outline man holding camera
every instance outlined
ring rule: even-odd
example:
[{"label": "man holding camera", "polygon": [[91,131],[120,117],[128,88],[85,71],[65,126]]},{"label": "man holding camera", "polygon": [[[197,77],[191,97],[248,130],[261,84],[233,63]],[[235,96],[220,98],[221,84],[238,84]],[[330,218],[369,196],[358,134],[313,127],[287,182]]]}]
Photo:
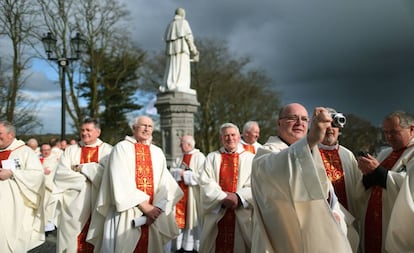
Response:
[{"label": "man holding camera", "polygon": [[278,136],[270,139],[258,152],[253,160],[252,173],[252,192],[255,205],[254,206],[252,252],[331,252],[350,253],[352,250],[345,234],[346,226],[343,213],[340,208],[331,183],[326,174],[317,144],[323,140],[326,132],[331,125],[332,119],[326,108],[319,107],[315,108],[312,120],[312,127],[308,133],[309,116],[305,108],[301,104],[293,103],[282,108],[277,121],[278,125]]},{"label": "man holding camera", "polygon": [[339,202],[346,210],[343,210],[345,216],[345,220],[347,224],[347,235],[353,249],[353,252],[357,252],[359,241],[359,237],[355,227],[357,227],[355,219],[359,209],[357,205],[355,188],[357,184],[362,178],[362,174],[358,168],[357,160],[354,155],[350,150],[339,144],[338,138],[340,134],[340,129],[343,128],[346,122],[346,117],[342,114],[331,108],[326,108],[330,114],[333,120],[331,126],[327,128],[324,139],[318,146],[327,175],[333,186]]}]

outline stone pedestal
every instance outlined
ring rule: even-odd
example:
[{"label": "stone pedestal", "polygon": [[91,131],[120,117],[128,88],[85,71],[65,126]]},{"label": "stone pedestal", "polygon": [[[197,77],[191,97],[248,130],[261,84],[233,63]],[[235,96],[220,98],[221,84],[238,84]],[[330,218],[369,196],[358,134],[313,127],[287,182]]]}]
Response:
[{"label": "stone pedestal", "polygon": [[162,141],[162,147],[166,156],[168,166],[170,167],[174,159],[181,154],[180,141],[181,136],[188,134],[190,135],[194,135],[194,114],[197,110],[199,105],[196,94],[176,91],[170,91],[157,94],[157,101],[155,105],[160,116],[160,122]]}]

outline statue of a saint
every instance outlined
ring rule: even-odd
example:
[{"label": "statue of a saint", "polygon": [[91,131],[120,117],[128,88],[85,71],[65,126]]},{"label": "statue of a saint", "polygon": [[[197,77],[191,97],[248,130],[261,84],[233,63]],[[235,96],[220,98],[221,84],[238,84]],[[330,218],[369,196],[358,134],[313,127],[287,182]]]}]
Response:
[{"label": "statue of a saint", "polygon": [[194,43],[194,39],[189,24],[185,18],[185,10],[181,8],[176,9],[174,19],[169,24],[166,29],[164,39],[166,43],[166,47],[167,63],[163,83],[159,88],[161,92],[170,91],[180,91],[195,94],[195,90],[190,88],[191,78],[190,61],[198,61],[199,53]]}]

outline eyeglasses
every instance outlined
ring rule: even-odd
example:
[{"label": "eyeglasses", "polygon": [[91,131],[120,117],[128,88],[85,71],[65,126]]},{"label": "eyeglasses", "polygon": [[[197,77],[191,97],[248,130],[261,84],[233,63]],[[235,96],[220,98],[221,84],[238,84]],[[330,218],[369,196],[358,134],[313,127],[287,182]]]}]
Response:
[{"label": "eyeglasses", "polygon": [[136,127],[145,128],[151,128],[152,130],[153,126],[152,125],[146,124],[137,124]]},{"label": "eyeglasses", "polygon": [[309,117],[305,116],[292,115],[288,115],[288,116],[278,118],[281,119],[286,119],[287,122],[297,122],[299,119],[304,122],[309,122]]}]

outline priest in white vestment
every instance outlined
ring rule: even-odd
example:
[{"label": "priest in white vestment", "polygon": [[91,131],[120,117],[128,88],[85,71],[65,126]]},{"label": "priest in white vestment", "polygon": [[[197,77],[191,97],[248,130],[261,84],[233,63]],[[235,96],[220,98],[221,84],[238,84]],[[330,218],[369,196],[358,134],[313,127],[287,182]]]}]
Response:
[{"label": "priest in white vestment", "polygon": [[51,155],[51,146],[47,143],[43,143],[40,147],[40,160],[43,167],[45,178],[45,188],[44,203],[45,227],[45,232],[47,232],[55,230],[55,226],[54,213],[56,207],[48,204],[49,199],[54,188],[54,181],[53,183],[55,173],[59,162],[59,159],[55,156]]},{"label": "priest in white vestment", "polygon": [[[322,142],[318,144],[322,159],[327,175],[333,186],[339,202],[345,215],[345,219],[347,226],[347,235],[352,247],[354,253],[358,252],[359,244],[359,235],[357,231],[359,230],[357,217],[360,213],[360,208],[356,190],[358,184],[362,179],[362,174],[358,167],[357,161],[352,151],[339,144],[340,128],[345,126],[346,119],[343,114],[343,124],[339,124],[336,122],[332,122],[332,126],[327,129],[326,132],[325,137]],[[337,111],[331,108],[327,108],[330,114],[336,117]]]},{"label": "priest in white vestment", "polygon": [[262,146],[258,141],[258,139],[260,136],[260,128],[258,122],[254,121],[249,121],[244,124],[243,129],[243,130],[240,142],[244,149],[254,154],[256,154],[257,150]]},{"label": "priest in white vestment", "polygon": [[203,169],[205,160],[205,156],[199,149],[195,148],[195,141],[193,136],[189,135],[182,136],[180,146],[183,153],[175,159],[170,170],[180,187],[184,193],[184,197],[180,199],[176,206],[176,219],[180,232],[179,236],[173,241],[172,246],[173,250],[182,250],[192,252],[193,250],[197,251],[199,250],[201,227],[201,220],[199,217],[201,213],[200,202],[199,175]]},{"label": "priest in white vestment", "polygon": [[[138,252],[142,253],[149,252],[163,252],[167,243],[178,236],[179,231],[175,219],[174,206],[183,195],[183,193],[167,168],[166,159],[162,150],[151,143],[154,124],[152,119],[146,116],[140,116],[135,119],[132,127],[134,136],[128,136],[122,141],[115,145],[110,156],[109,169],[105,171],[97,201],[97,212],[94,216],[88,236],[88,241],[94,244],[98,251],[107,252],[124,253]],[[104,228],[99,227],[100,223],[94,221],[98,221],[105,218]]]},{"label": "priest in white vestment", "polygon": [[414,252],[413,228],[414,226],[414,160],[412,160],[407,165],[407,174],[402,185],[394,205],[389,222],[385,244],[385,250],[388,252],[399,252],[403,253]]},{"label": "priest in white vestment", "polygon": [[44,178],[42,166],[36,153],[22,141],[15,138],[16,130],[12,124],[6,121],[0,121],[0,158],[1,162],[0,166],[0,199],[2,205],[0,209],[0,252],[5,253],[26,252],[42,244],[45,240],[44,229],[43,199],[44,193]]},{"label": "priest in white vestment", "polygon": [[55,174],[54,182],[55,186],[49,201],[49,205],[56,206],[57,226],[58,230],[57,245],[57,252],[73,253],[80,252],[91,252],[94,246],[86,242],[86,238],[91,218],[91,214],[94,209],[97,195],[101,182],[104,169],[107,165],[112,146],[99,139],[101,131],[98,120],[88,118],[83,121],[81,128],[81,141],[76,145],[72,145],[66,148],[61,158]]},{"label": "priest in white vestment", "polygon": [[220,138],[222,146],[219,150],[209,153],[206,159],[205,166],[200,178],[200,184],[201,206],[203,210],[203,220],[200,244],[200,253],[209,253],[214,252],[218,253],[227,252],[243,253],[250,252],[251,247],[253,204],[250,182],[251,169],[251,165],[254,155],[246,150],[239,144],[240,140],[240,133],[238,127],[231,123],[225,123],[220,128]]},{"label": "priest in white vestment", "polygon": [[361,248],[363,253],[395,253],[385,249],[385,244],[389,221],[394,204],[404,180],[407,169],[407,164],[414,160],[414,116],[406,112],[400,111],[396,111],[387,115],[383,121],[383,131],[386,142],[390,147],[382,150],[375,159],[371,154],[358,157],[358,166],[364,175],[357,190],[361,197],[361,229],[360,233],[361,241]]},{"label": "priest in white vestment", "polygon": [[[306,138],[299,139],[306,135],[309,119],[306,109],[302,105],[294,103],[284,107],[279,114],[278,125],[279,136],[272,138],[272,142],[265,146],[270,147],[273,151],[267,153],[265,148],[254,158],[252,172],[252,191],[255,204],[252,252],[273,252],[277,253],[292,252],[306,252],[310,253],[319,252],[353,252],[346,236],[346,226],[343,213],[341,210],[332,186],[327,176],[317,145],[323,140],[326,130],[331,124],[332,119],[325,108],[320,107],[315,108],[311,129]],[[274,141],[278,139],[284,143]]]}]

